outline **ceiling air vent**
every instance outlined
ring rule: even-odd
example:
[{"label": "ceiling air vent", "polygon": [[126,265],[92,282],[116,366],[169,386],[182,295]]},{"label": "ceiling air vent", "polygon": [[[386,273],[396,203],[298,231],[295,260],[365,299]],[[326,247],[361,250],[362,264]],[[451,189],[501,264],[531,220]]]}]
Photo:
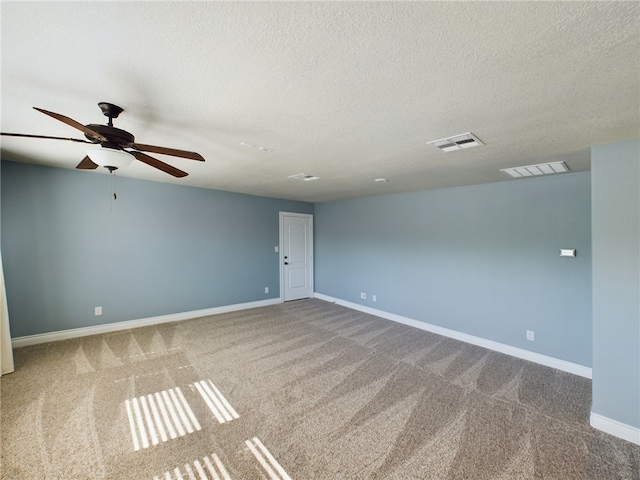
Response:
[{"label": "ceiling air vent", "polygon": [[512,177],[517,178],[532,176],[561,173],[570,171],[564,162],[560,161],[561,162],[556,162],[509,168],[499,170],[506,173]]},{"label": "ceiling air vent", "polygon": [[297,180],[308,181],[312,181],[317,180],[320,178],[319,177],[302,173],[294,175],[288,177],[288,178]]},{"label": "ceiling air vent", "polygon": [[467,133],[458,135],[438,140],[427,142],[428,145],[433,145],[445,152],[449,152],[483,145],[485,144],[473,134],[469,132]]}]

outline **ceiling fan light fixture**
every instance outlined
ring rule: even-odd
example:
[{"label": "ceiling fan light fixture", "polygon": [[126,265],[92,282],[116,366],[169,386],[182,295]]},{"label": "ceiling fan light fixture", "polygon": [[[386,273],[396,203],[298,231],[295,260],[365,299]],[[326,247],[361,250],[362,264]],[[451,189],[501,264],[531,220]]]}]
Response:
[{"label": "ceiling fan light fixture", "polygon": [[86,152],[88,157],[97,165],[110,169],[117,169],[126,167],[131,164],[135,157],[126,151],[109,148],[97,148],[93,149],[88,149]]}]

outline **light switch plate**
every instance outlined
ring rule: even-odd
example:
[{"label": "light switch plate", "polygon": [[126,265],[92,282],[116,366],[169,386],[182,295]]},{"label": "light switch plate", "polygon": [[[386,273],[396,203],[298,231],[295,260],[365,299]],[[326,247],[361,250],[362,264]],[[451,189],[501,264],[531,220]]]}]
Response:
[{"label": "light switch plate", "polygon": [[560,256],[565,257],[576,257],[576,249],[560,249]]}]

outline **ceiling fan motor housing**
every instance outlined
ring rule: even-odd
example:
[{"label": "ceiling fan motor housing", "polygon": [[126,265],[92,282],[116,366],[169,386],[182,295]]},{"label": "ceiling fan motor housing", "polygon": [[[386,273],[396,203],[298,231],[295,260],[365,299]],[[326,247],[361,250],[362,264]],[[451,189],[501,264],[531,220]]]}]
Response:
[{"label": "ceiling fan motor housing", "polygon": [[[110,126],[95,124],[88,124],[86,127],[100,134],[108,139],[108,142],[101,142],[104,147],[128,148],[132,146],[135,140],[134,136],[130,132]],[[85,133],[86,138],[92,141],[96,140]]]}]

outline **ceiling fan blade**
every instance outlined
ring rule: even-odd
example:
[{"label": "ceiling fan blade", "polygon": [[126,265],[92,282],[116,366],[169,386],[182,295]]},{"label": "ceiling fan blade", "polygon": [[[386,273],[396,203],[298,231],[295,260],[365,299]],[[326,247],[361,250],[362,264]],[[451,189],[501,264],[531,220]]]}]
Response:
[{"label": "ceiling fan blade", "polygon": [[199,153],[193,152],[157,146],[134,143],[132,147],[138,150],[143,151],[162,154],[184,158],[200,161],[206,161]]},{"label": "ceiling fan blade", "polygon": [[90,137],[102,142],[109,140],[102,135],[94,131],[74,120],[70,118],[60,114],[53,112],[48,111],[37,107],[32,107],[36,110],[62,122],[68,125],[81,131]]},{"label": "ceiling fan blade", "polygon": [[98,168],[98,164],[94,163],[88,156],[85,156],[83,160],[76,166],[76,169],[83,169],[92,170]]},{"label": "ceiling fan blade", "polygon": [[87,140],[81,139],[70,138],[62,137],[50,136],[38,135],[26,134],[10,133],[0,132],[0,135],[5,136],[21,137],[28,138],[52,139],[59,140],[64,140],[84,143],[95,144]]},{"label": "ceiling fan blade", "polygon": [[128,153],[132,153],[138,160],[173,176],[179,178],[184,177],[189,174],[172,166],[138,151],[133,151]]}]

